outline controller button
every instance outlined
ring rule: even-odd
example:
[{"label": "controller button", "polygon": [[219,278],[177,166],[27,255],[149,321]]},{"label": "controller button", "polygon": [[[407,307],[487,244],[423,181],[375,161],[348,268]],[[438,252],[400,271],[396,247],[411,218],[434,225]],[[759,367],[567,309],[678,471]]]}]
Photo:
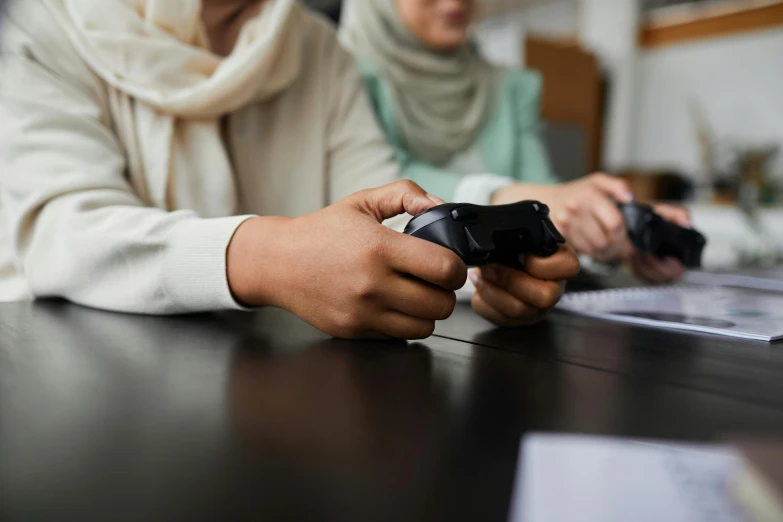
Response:
[{"label": "controller button", "polygon": [[557,230],[552,228],[548,225],[546,221],[541,222],[542,225],[543,239],[545,243],[553,241],[557,243],[565,243],[565,238]]},{"label": "controller button", "polygon": [[536,202],[537,203],[533,203],[533,207],[535,211],[539,214],[544,215],[549,215],[550,211],[549,207],[545,204]]},{"label": "controller button", "polygon": [[488,231],[481,226],[465,227],[465,233],[467,237],[469,247],[471,252],[476,253],[487,253],[493,251],[495,247],[495,245],[491,235]]},{"label": "controller button", "polygon": [[476,219],[478,216],[477,212],[473,209],[469,207],[460,207],[451,211],[451,215],[453,220],[457,221],[473,219]]}]

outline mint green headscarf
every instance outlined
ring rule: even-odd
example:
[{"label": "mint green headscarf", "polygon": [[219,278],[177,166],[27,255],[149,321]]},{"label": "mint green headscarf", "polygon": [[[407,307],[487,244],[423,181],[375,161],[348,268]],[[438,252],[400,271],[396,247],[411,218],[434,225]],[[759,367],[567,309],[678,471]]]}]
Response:
[{"label": "mint green headscarf", "polygon": [[445,165],[458,153],[470,147],[479,135],[494,106],[494,97],[498,84],[499,70],[482,58],[472,43],[467,43],[453,52],[445,53],[429,49],[405,27],[397,12],[394,0],[347,0],[340,30],[340,41],[363,65],[371,68],[386,80],[390,88],[399,133],[411,153],[419,159],[435,165]]}]

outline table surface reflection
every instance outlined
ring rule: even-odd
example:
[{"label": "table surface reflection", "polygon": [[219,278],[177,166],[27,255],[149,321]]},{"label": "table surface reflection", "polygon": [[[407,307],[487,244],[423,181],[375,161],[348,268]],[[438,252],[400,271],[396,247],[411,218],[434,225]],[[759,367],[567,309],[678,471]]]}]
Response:
[{"label": "table surface reflection", "polygon": [[778,346],[620,325],[557,314],[538,326],[521,330],[496,330],[462,306],[424,343],[332,340],[282,310],[165,318],[111,314],[59,302],[0,304],[0,521],[74,520],[153,520],[506,521],[521,437],[532,431],[567,432],[707,441],[737,434],[783,434],[783,354]]}]

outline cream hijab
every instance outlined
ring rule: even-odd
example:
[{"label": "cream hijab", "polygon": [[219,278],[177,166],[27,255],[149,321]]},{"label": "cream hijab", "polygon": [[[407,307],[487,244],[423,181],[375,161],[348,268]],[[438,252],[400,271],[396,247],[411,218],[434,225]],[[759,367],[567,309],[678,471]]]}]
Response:
[{"label": "cream hijab", "polygon": [[483,59],[472,44],[467,44],[453,53],[439,53],[426,47],[404,26],[395,8],[395,0],[348,0],[340,31],[341,42],[363,64],[378,72],[388,83],[398,130],[406,146],[417,158],[438,165],[445,165],[458,153],[470,147],[479,135],[494,105],[494,97],[498,84],[499,71]]},{"label": "cream hijab", "polygon": [[212,53],[201,19],[201,0],[43,0],[51,10],[81,57],[109,86],[110,104],[115,127],[126,150],[130,181],[138,195],[146,204],[164,209],[199,209],[203,218],[235,214],[238,199],[231,163],[222,140],[219,121],[220,117],[253,102],[264,100],[288,87],[299,75],[301,46],[298,24],[301,13],[296,0],[272,0],[264,3],[259,15],[245,24],[231,54],[224,58]]}]

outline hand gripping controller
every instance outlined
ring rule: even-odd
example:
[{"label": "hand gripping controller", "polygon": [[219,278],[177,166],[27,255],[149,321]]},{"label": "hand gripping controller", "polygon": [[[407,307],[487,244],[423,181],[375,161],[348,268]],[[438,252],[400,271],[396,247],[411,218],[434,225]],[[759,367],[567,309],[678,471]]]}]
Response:
[{"label": "hand gripping controller", "polygon": [[565,241],[549,218],[549,208],[544,204],[534,201],[524,201],[507,205],[487,206],[459,203],[446,204],[434,207],[414,217],[405,228],[404,233],[441,245],[453,251],[469,266],[479,266],[487,264],[499,264],[518,269],[523,268],[519,258],[521,254],[530,254],[541,257],[552,256]]}]

